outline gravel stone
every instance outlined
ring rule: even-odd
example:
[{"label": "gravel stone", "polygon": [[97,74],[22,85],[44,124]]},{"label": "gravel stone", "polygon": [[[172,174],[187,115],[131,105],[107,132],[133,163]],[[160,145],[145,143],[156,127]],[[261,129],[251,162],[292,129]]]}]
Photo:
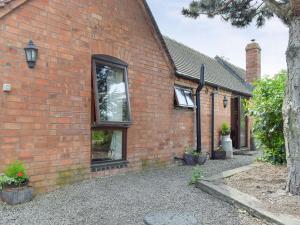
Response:
[{"label": "gravel stone", "polygon": [[[176,166],[168,168],[145,171],[140,173],[131,173],[111,177],[89,180],[73,185],[65,187],[51,193],[38,196],[31,202],[12,207],[0,202],[0,225],[97,225],[144,225],[143,220],[146,214],[153,212],[173,210],[171,211],[181,211],[191,213],[202,225],[262,225],[266,224],[238,209],[207,194],[192,186],[188,186],[192,171],[192,167],[184,166]],[[209,176],[223,171],[250,164],[257,156],[234,156],[234,159],[222,161],[215,161],[209,160],[203,167],[205,175]]]}]

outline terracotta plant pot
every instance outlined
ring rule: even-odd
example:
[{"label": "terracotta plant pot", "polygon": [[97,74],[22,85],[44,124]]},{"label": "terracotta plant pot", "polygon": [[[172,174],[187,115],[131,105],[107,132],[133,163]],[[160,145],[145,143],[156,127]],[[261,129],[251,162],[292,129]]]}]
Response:
[{"label": "terracotta plant pot", "polygon": [[2,201],[5,202],[10,205],[15,205],[20,204],[31,201],[32,199],[32,188],[28,186],[28,181],[25,182],[17,186],[15,185],[4,185],[3,189],[0,194],[1,196]]}]

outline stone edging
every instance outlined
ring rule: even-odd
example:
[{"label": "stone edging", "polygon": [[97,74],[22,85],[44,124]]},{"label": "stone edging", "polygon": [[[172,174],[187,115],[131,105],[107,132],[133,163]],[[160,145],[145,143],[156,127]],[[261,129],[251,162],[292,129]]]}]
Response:
[{"label": "stone edging", "polygon": [[300,225],[300,219],[290,215],[278,213],[273,213],[267,210],[261,201],[254,197],[244,193],[236,189],[223,184],[220,181],[221,179],[232,176],[237,173],[243,172],[249,170],[255,166],[253,165],[249,165],[221,173],[208,178],[206,178],[196,184],[196,187],[220,199],[245,210],[251,215],[252,215],[267,221],[273,223],[280,225]]}]

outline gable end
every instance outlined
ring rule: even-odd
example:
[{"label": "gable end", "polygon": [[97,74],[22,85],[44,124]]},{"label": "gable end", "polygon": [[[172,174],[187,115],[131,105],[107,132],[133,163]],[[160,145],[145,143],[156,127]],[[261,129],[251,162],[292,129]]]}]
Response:
[{"label": "gable end", "polygon": [[0,19],[24,3],[28,1],[29,0],[0,0]]}]

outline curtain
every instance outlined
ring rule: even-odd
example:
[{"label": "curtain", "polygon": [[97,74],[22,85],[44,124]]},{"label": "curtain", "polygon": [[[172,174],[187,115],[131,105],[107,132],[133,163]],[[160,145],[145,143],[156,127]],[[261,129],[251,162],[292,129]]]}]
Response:
[{"label": "curtain", "polygon": [[[126,92],[125,87],[123,70],[115,69],[116,70],[111,70],[107,78],[107,88],[108,100],[110,107],[109,106],[108,116],[108,121],[114,121],[119,122],[123,120],[123,116],[124,112],[123,103],[126,98]],[[111,156],[110,156],[112,160],[121,160],[122,158],[122,131],[115,130],[117,131],[113,131],[113,133],[110,148]]]}]

